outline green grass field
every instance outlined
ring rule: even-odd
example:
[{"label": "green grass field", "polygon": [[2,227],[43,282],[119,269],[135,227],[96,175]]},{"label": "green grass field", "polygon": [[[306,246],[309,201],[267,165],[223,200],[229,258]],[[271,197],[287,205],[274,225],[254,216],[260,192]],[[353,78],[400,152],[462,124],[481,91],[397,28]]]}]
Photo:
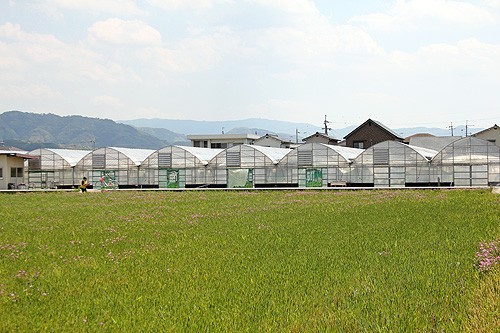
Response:
[{"label": "green grass field", "polygon": [[374,190],[370,191],[242,191],[158,192],[114,191],[82,194],[75,192],[51,192],[0,194],[0,332],[81,332],[85,331],[154,332],[454,332],[500,330],[498,306],[498,271],[480,273],[473,265],[479,242],[498,239],[500,235],[500,197],[487,190]]}]

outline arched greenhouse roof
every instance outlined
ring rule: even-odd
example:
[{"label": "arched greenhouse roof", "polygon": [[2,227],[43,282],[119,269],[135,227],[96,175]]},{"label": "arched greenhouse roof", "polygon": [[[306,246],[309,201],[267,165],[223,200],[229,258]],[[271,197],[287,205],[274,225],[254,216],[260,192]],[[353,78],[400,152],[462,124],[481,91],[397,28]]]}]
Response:
[{"label": "arched greenhouse roof", "polygon": [[280,160],[279,164],[285,166],[291,166],[295,167],[300,166],[320,166],[324,167],[345,165],[349,164],[352,160],[361,154],[365,150],[361,149],[339,146],[331,145],[315,142],[313,143],[307,143],[299,146],[291,151]]},{"label": "arched greenhouse roof", "polygon": [[39,157],[51,155],[53,156],[57,156],[64,161],[71,167],[73,167],[85,156],[92,151],[84,150],[63,149],[43,148],[33,150],[28,154]]},{"label": "arched greenhouse roof", "polygon": [[489,141],[473,137],[466,137],[453,142],[445,147],[433,158],[432,163],[437,164],[482,164],[499,163],[500,159],[500,147]]},{"label": "arched greenhouse roof", "polygon": [[355,148],[339,146],[331,145],[320,143],[320,144],[325,146],[333,150],[339,154],[341,156],[348,161],[352,161],[362,153],[364,152],[364,149]]},{"label": "arched greenhouse roof", "polygon": [[429,162],[438,152],[431,149],[413,146],[396,141],[390,140],[378,143],[368,148],[356,158],[353,162],[354,165],[361,164],[359,165],[376,164],[389,164],[414,162],[419,160]]},{"label": "arched greenhouse roof", "polygon": [[207,165],[211,159],[224,150],[222,149],[218,149],[184,146],[172,145],[160,149],[154,152],[143,161],[143,166],[147,168],[151,168],[166,167],[170,168],[177,167],[183,168],[184,167],[195,167],[198,165]]},{"label": "arched greenhouse roof", "polygon": [[145,149],[126,148],[116,147],[110,147],[107,149],[113,149],[123,154],[129,158],[132,162],[138,166],[140,166],[145,159],[153,153],[155,152],[155,150]]},{"label": "arched greenhouse roof", "polygon": [[262,167],[275,165],[286,155],[293,149],[283,148],[266,147],[255,145],[243,144],[241,145],[237,145],[226,149],[222,151],[210,160],[209,164],[212,164],[218,167],[247,167],[251,168],[256,167]]},{"label": "arched greenhouse roof", "polygon": [[187,152],[198,158],[201,163],[205,165],[207,165],[211,159],[215,157],[218,154],[223,151],[223,149],[205,148],[198,147],[184,146],[173,146],[179,149],[185,150]]},{"label": "arched greenhouse roof", "polygon": [[267,147],[255,145],[242,145],[244,146],[248,146],[254,148],[254,149],[259,151],[273,161],[274,164],[277,164],[285,155],[289,153],[293,149],[283,148]]}]

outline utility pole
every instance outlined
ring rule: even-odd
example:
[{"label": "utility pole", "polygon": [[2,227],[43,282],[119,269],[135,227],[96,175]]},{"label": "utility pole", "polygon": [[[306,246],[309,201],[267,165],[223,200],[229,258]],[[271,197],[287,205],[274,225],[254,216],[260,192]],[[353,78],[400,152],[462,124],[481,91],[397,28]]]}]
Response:
[{"label": "utility pole", "polygon": [[329,136],[328,135],[328,130],[330,130],[332,129],[328,127],[328,124],[331,122],[327,121],[327,115],[325,115],[324,126],[325,135]]},{"label": "utility pole", "polygon": [[454,129],[452,121],[451,124],[448,128],[451,130],[451,135],[453,138],[454,134],[454,131],[453,133]]},{"label": "utility pole", "polygon": [[466,120],[465,133],[465,137],[468,137],[468,128],[469,126],[473,126],[475,125],[470,125],[468,124],[468,120]]}]

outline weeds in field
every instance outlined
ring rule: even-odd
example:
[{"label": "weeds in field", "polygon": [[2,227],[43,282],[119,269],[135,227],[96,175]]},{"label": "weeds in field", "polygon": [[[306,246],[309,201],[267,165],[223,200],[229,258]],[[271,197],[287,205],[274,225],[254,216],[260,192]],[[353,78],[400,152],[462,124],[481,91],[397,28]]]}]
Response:
[{"label": "weeds in field", "polygon": [[479,250],[476,254],[475,263],[475,267],[481,272],[489,271],[495,268],[500,262],[500,240],[496,240],[489,242],[481,242],[479,245]]}]

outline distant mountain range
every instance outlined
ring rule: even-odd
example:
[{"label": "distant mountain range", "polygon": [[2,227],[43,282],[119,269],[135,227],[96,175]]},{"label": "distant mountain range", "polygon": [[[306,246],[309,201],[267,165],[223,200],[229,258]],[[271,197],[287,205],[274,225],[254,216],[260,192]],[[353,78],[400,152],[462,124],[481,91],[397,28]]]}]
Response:
[{"label": "distant mountain range", "polygon": [[[178,133],[183,133],[187,135],[194,134],[212,134],[231,133],[254,134],[262,135],[269,134],[276,134],[285,139],[292,139],[293,142],[297,136],[301,139],[317,132],[324,133],[324,128],[306,123],[299,123],[284,121],[255,118],[241,120],[227,121],[207,121],[185,120],[157,119],[144,119],[124,120],[118,122],[138,127],[175,129]],[[397,128],[391,129],[402,137],[407,137],[419,133],[426,133],[438,136],[451,136],[450,129],[419,127],[412,128]],[[329,135],[339,139],[342,139],[359,125],[359,124],[342,128],[333,129],[329,131]],[[465,126],[459,126],[454,129],[454,136],[465,135]],[[468,127],[468,134],[479,132],[483,128],[472,128]]]},{"label": "distant mountain range", "polygon": [[[262,119],[249,119],[230,121],[206,121],[184,120],[154,119],[140,119],[115,122],[109,119],[102,119],[79,116],[60,116],[52,114],[40,114],[17,111],[9,111],[0,114],[0,144],[17,147],[28,151],[39,148],[59,148],[90,149],[102,147],[115,147],[157,149],[170,145],[190,145],[186,135],[193,134],[251,134],[263,135],[268,134],[275,134],[283,139],[294,142],[317,132],[324,132],[322,128],[311,124]],[[392,130],[401,136],[405,137],[418,133],[427,133],[438,136],[448,136],[452,133],[446,129],[417,127],[415,128],[397,128]],[[341,139],[358,126],[350,126],[344,128],[331,130],[328,135]],[[454,131],[454,135],[464,135],[466,130],[462,127],[457,127]],[[483,130],[476,128],[468,128],[469,134]]]},{"label": "distant mountain range", "polygon": [[101,119],[78,116],[60,116],[52,114],[39,114],[16,111],[11,111],[0,114],[0,140],[7,146],[12,146],[28,150],[40,148],[62,148],[89,149],[101,147],[113,147],[158,149],[168,144],[166,141],[131,126],[114,122],[108,119]]}]

